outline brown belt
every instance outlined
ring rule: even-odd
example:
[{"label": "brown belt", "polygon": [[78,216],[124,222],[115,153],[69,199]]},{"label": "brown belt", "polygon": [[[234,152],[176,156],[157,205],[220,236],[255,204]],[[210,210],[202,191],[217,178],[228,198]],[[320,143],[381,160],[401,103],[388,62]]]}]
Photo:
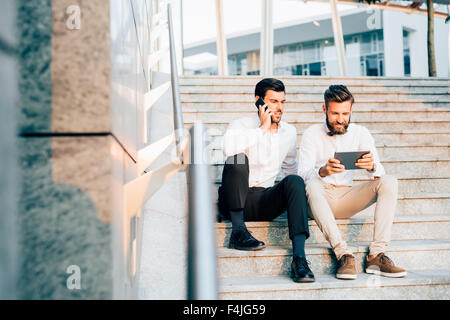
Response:
[{"label": "brown belt", "polygon": [[334,187],[335,188],[350,187],[352,186],[348,185],[339,185],[329,184],[325,184],[324,188],[326,189],[330,189]]}]

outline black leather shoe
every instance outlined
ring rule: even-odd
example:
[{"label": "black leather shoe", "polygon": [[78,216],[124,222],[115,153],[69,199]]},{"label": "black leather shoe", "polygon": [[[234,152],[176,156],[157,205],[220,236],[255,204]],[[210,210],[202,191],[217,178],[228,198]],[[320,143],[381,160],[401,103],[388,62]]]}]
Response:
[{"label": "black leather shoe", "polygon": [[294,257],[291,266],[291,276],[294,282],[299,282],[303,283],[308,282],[315,282],[315,278],[313,273],[309,267],[309,262],[303,257]]},{"label": "black leather shoe", "polygon": [[236,231],[232,231],[230,238],[229,247],[230,248],[232,248],[240,250],[260,250],[264,248],[265,248],[265,246],[264,242],[259,241],[253,237],[247,229],[243,229]]}]

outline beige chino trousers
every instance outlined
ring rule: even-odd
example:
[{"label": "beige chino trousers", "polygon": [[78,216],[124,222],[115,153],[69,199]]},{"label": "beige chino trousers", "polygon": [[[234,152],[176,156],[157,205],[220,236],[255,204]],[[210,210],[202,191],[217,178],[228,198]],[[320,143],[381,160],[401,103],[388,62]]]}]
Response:
[{"label": "beige chino trousers", "polygon": [[393,176],[385,175],[377,179],[365,183],[352,186],[336,186],[324,183],[321,179],[316,178],[309,180],[306,184],[306,191],[311,209],[312,217],[316,222],[319,228],[329,242],[338,260],[345,254],[352,254],[346,243],[342,238],[335,219],[347,219],[376,202],[374,217],[375,222],[374,227],[374,237],[369,249],[371,255],[383,252],[389,243],[391,238],[391,230],[396,209],[398,189],[397,179]]}]

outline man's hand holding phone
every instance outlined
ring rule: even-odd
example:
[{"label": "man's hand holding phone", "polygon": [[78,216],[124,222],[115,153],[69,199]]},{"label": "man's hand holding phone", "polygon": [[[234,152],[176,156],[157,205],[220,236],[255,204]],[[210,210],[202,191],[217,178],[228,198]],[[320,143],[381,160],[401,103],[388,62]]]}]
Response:
[{"label": "man's hand holding phone", "polygon": [[259,116],[261,124],[260,127],[263,131],[264,133],[268,130],[270,129],[271,123],[271,115],[272,113],[270,109],[266,108],[266,105],[264,105],[259,107]]},{"label": "man's hand holding phone", "polygon": [[345,166],[341,164],[339,160],[332,158],[330,158],[326,164],[324,166],[320,168],[319,173],[320,176],[323,177],[329,176],[333,174],[340,173],[345,171]]},{"label": "man's hand holding phone", "polygon": [[256,104],[259,111],[258,112],[261,124],[259,128],[263,129],[263,133],[265,133],[270,129],[271,123],[271,117],[272,113],[271,111],[265,103],[261,105],[264,101],[260,98]]}]

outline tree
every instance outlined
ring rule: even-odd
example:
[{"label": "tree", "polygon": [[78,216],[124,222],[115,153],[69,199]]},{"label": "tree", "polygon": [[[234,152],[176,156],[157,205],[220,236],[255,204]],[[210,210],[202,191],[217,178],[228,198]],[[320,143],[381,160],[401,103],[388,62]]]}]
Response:
[{"label": "tree", "polygon": [[428,57],[428,62],[429,76],[432,77],[436,77],[436,69],[434,43],[434,13],[433,0],[427,0],[427,9],[428,15],[427,19],[428,27],[427,37]]}]

